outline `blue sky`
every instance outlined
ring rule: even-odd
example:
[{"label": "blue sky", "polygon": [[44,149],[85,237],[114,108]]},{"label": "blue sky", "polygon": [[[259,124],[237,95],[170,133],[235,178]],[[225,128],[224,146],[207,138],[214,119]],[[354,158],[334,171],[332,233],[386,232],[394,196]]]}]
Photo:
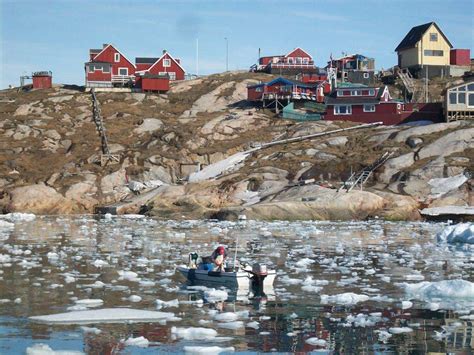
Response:
[{"label": "blue sky", "polygon": [[225,70],[226,46],[224,38],[228,37],[229,51],[229,69],[246,69],[257,60],[258,48],[262,48],[262,55],[283,54],[298,46],[308,50],[318,65],[325,65],[331,52],[335,58],[343,52],[352,53],[357,52],[375,58],[377,69],[393,66],[397,62],[394,49],[411,27],[435,20],[455,47],[473,49],[474,27],[474,0],[447,1],[443,0],[361,0],[357,1],[335,0],[179,0],[167,1],[53,0],[0,0],[0,37],[1,41],[0,64],[0,88],[5,88],[9,84],[18,85],[20,75],[40,70],[52,70],[54,83],[84,84],[83,62],[87,61],[89,48],[100,48],[103,43],[113,43],[130,59],[140,56],[158,56],[164,48],[180,59],[187,72],[196,73],[196,39],[199,38],[199,74],[208,74]]}]

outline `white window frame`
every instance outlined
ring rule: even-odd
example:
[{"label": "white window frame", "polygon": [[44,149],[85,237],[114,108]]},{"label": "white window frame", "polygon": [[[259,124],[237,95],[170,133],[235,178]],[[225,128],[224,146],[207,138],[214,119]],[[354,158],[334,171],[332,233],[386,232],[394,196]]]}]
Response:
[{"label": "white window frame", "polygon": [[114,62],[120,62],[120,53],[116,53],[118,52],[114,53]]},{"label": "white window frame", "polygon": [[[375,104],[364,104],[363,107],[363,112],[372,113],[376,111]],[[370,107],[370,109],[367,109],[367,107]]]},{"label": "white window frame", "polygon": [[363,78],[368,79],[369,77],[369,73],[368,72],[364,72],[363,74]]},{"label": "white window frame", "polygon": [[309,58],[308,57],[304,57],[303,60],[303,64],[309,64]]},{"label": "white window frame", "polygon": [[474,105],[470,105],[469,102],[471,94],[472,95],[474,95],[474,92],[467,92],[466,103],[465,105],[470,108],[473,108],[474,106]]},{"label": "white window frame", "polygon": [[[118,75],[127,76],[129,75],[128,70],[128,68],[126,67],[119,67],[118,70]],[[123,69],[127,70],[126,71],[126,74],[122,74],[119,72]]]},{"label": "white window frame", "polygon": [[[351,115],[352,113],[352,106],[350,105],[335,105],[334,108],[334,115]],[[340,113],[340,107],[346,107],[346,112],[344,113]]]},{"label": "white window frame", "polygon": [[374,96],[375,94],[375,90],[373,89],[369,89],[369,96]]},{"label": "white window frame", "polygon": [[161,76],[165,76],[169,74],[166,72],[159,72],[158,74]]},{"label": "white window frame", "polygon": [[171,60],[172,59],[167,58],[163,59],[163,67],[171,67]]},{"label": "white window frame", "polygon": [[176,80],[176,72],[168,72],[169,78],[169,80]]},{"label": "white window frame", "polygon": [[[458,104],[457,99],[457,93],[453,91],[452,91],[448,93],[448,104],[451,105],[456,105]],[[454,101],[456,102],[453,102]]]},{"label": "white window frame", "polygon": [[[93,65],[89,64],[88,69],[89,69],[89,73],[94,73],[95,71],[95,66],[92,64]],[[91,69],[92,67],[92,71]]]}]

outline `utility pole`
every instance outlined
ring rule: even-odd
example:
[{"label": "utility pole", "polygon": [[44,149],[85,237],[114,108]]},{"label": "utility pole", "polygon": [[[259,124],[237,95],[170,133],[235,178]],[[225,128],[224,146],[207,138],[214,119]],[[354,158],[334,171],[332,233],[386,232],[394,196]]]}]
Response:
[{"label": "utility pole", "polygon": [[226,73],[228,70],[228,38],[226,37],[224,38],[226,42]]},{"label": "utility pole", "polygon": [[196,40],[196,76],[199,76],[199,41],[197,37]]}]

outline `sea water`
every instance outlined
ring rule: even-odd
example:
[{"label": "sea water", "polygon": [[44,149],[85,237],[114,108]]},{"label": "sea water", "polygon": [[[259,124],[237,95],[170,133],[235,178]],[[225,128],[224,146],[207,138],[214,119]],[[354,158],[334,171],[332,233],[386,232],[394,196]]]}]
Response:
[{"label": "sea water", "polygon": [[[0,353],[13,354],[70,351],[77,353],[145,353],[168,352],[202,353],[275,351],[279,352],[316,351],[331,353],[418,352],[467,352],[472,350],[474,311],[474,245],[466,243],[450,244],[438,237],[449,226],[439,223],[367,221],[363,222],[294,222],[280,221],[270,222],[164,221],[133,216],[98,218],[91,216],[40,216],[16,214],[0,218]],[[236,245],[239,263],[262,263],[278,272],[273,287],[259,292],[221,288],[219,284],[190,285],[174,268],[187,264],[190,251],[206,257],[219,245],[227,246],[229,258],[233,259]],[[58,314],[64,322],[55,324],[51,317]]]}]

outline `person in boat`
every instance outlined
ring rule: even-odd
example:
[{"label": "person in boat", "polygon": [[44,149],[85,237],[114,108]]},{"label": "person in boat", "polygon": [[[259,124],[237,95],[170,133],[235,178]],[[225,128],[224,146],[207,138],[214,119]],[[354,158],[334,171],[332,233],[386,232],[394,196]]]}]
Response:
[{"label": "person in boat", "polygon": [[227,253],[226,249],[222,246],[220,246],[215,249],[211,255],[211,258],[215,266],[213,271],[223,271],[224,269],[225,261],[227,257]]}]

